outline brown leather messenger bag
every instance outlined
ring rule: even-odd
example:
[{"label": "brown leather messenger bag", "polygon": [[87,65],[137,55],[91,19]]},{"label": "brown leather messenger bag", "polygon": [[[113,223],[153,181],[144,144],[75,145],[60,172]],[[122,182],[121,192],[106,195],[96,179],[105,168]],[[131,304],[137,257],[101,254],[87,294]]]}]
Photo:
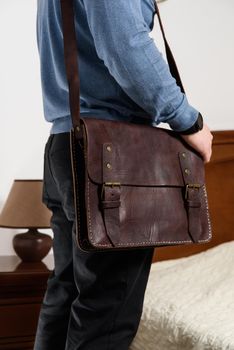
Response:
[{"label": "brown leather messenger bag", "polygon": [[[76,216],[76,234],[78,247],[85,251],[94,251],[129,249],[186,244],[203,243],[210,241],[212,236],[205,182],[204,163],[202,157],[183,140],[175,131],[149,125],[87,117],[80,118],[80,91],[77,44],[74,21],[74,7],[73,0],[60,0],[61,4],[64,44],[64,53],[69,92],[70,109],[73,127],[70,133],[71,159],[73,172],[74,194],[74,201]],[[155,6],[166,49],[167,60],[172,74],[183,92],[184,91],[177,67],[165,36],[156,1]]]}]

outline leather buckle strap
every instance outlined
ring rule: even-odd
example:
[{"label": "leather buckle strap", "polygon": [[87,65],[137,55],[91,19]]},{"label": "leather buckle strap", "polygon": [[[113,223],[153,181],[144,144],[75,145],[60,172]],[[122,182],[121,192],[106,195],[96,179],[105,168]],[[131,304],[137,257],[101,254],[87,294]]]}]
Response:
[{"label": "leather buckle strap", "polygon": [[102,170],[103,174],[103,182],[101,194],[101,207],[103,211],[103,215],[104,223],[106,229],[106,233],[114,247],[120,243],[120,207],[121,203],[120,201],[121,185],[118,181],[116,150],[114,146],[111,142],[104,142],[102,151],[103,159],[103,166]]},{"label": "leather buckle strap", "polygon": [[101,201],[101,205],[103,212],[105,228],[106,228],[106,233],[110,240],[113,246],[119,245],[120,239],[120,217],[119,208],[121,204],[120,198],[121,188],[120,183],[104,183],[102,187]]},{"label": "leather buckle strap", "polygon": [[191,169],[192,161],[189,152],[179,152],[179,157],[181,169],[185,186],[185,204],[187,212],[188,222],[188,231],[192,239],[195,243],[199,241],[202,232],[201,221],[201,197],[200,190],[201,184],[195,183],[194,180],[193,169]]},{"label": "leather buckle strap", "polygon": [[187,201],[188,197],[188,193],[190,188],[197,189],[198,189],[202,186],[199,184],[186,184],[185,194],[185,198]]},{"label": "leather buckle strap", "polygon": [[105,186],[112,186],[110,187],[117,186],[121,186],[121,183],[119,182],[105,182],[104,184],[103,182],[101,193],[101,197],[103,200],[104,189],[105,191]]}]

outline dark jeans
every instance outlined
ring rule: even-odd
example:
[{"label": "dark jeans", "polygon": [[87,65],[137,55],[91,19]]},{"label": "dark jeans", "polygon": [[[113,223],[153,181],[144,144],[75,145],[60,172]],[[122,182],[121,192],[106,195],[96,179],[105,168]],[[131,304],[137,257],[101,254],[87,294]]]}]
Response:
[{"label": "dark jeans", "polygon": [[142,312],[145,289],[147,284],[153,253],[153,248],[124,251],[100,252],[84,252],[78,248],[75,237],[73,193],[69,145],[69,133],[50,135],[45,148],[44,163],[44,178],[43,201],[52,212],[51,226],[54,234],[53,244],[55,267],[48,280],[47,287],[40,313],[34,350],[127,350],[136,334]]}]

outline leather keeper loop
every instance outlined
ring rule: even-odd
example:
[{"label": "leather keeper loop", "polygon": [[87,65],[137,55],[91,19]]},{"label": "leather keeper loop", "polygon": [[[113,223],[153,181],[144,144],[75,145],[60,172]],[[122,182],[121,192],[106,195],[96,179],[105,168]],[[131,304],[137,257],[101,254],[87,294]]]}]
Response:
[{"label": "leather keeper loop", "polygon": [[190,200],[186,200],[186,202],[185,202],[187,207],[198,208],[202,207],[201,206],[201,202],[199,201]]},{"label": "leather keeper loop", "polygon": [[119,201],[102,201],[101,204],[102,208],[105,209],[112,208],[116,208],[120,207],[121,202]]}]

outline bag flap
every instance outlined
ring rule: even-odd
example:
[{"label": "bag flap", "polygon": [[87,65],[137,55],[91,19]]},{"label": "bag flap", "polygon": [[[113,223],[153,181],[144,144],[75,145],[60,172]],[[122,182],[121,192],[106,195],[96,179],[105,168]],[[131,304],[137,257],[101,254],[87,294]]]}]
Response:
[{"label": "bag flap", "polygon": [[85,132],[85,148],[86,166],[90,180],[101,185],[104,181],[119,182],[123,185],[146,186],[184,186],[184,183],[179,158],[179,153],[183,152],[188,159],[190,178],[192,177],[194,182],[203,185],[205,180],[204,171],[204,165],[202,157],[194,150],[178,135],[174,131],[147,125],[141,125],[132,123],[92,118],[81,118]]}]

